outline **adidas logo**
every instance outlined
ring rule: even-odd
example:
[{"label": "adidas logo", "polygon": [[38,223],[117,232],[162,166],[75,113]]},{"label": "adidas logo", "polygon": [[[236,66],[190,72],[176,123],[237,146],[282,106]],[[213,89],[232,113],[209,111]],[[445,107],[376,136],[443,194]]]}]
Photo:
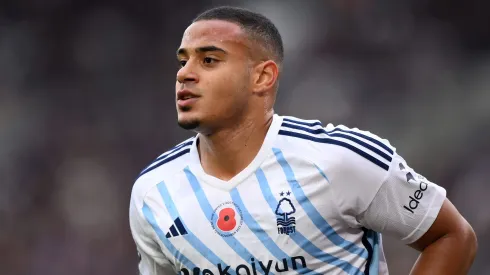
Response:
[{"label": "adidas logo", "polygon": [[188,234],[181,221],[180,218],[178,218],[174,220],[174,224],[169,228],[169,232],[165,235],[167,239],[168,238],[185,235]]}]

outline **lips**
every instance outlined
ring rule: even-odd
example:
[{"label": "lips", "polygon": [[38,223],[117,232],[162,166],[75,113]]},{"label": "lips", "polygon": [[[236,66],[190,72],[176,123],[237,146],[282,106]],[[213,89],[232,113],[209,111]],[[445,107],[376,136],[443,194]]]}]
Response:
[{"label": "lips", "polygon": [[181,90],[177,92],[177,99],[180,100],[185,100],[193,98],[199,97],[199,96],[193,93],[189,90]]},{"label": "lips", "polygon": [[193,93],[189,90],[181,90],[177,92],[177,104],[181,107],[187,107],[196,102],[199,97],[199,96]]}]

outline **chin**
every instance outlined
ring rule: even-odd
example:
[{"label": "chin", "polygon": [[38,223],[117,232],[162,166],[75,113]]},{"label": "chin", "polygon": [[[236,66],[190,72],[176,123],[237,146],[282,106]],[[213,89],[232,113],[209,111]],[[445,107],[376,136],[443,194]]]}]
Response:
[{"label": "chin", "polygon": [[179,115],[178,120],[177,122],[180,127],[186,130],[195,130],[199,128],[200,124],[200,120],[196,118],[189,117],[186,115]]}]

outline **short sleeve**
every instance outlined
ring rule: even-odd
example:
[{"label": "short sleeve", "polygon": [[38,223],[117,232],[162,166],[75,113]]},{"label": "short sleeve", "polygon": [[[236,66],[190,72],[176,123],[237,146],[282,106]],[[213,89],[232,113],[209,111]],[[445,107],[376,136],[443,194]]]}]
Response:
[{"label": "short sleeve", "polygon": [[131,198],[129,216],[131,233],[136,245],[137,253],[139,260],[138,267],[140,275],[160,275],[175,274],[173,267],[161,251],[157,243],[153,238],[152,230],[148,223],[144,218],[142,213],[137,206],[138,204],[138,197],[133,193]]},{"label": "short sleeve", "polygon": [[417,240],[429,229],[437,216],[446,196],[445,189],[433,183],[414,171],[389,143],[388,141],[368,132],[342,127],[329,126],[326,129],[331,137],[336,138],[340,141],[327,152],[329,161],[326,171],[330,182],[332,199],[338,207],[340,218],[351,227],[358,228],[362,227],[371,229],[377,232],[393,236],[408,244]]},{"label": "short sleeve", "polygon": [[395,154],[386,179],[380,187],[379,190],[366,210],[358,216],[359,222],[367,228],[394,236],[407,244],[413,243],[429,230],[436,218],[446,197],[446,190],[427,179],[410,168],[404,159],[400,156]]},{"label": "short sleeve", "polygon": [[341,220],[351,227],[356,228],[364,227],[359,222],[358,217],[361,213],[365,212],[373,200],[388,175],[389,168],[392,162],[395,149],[391,146],[387,140],[383,140],[377,136],[365,131],[348,128],[342,125],[335,127],[330,123],[325,129],[332,140],[332,145],[327,146],[321,157],[327,160],[324,168],[330,184],[331,198],[335,203],[339,211],[339,215]]}]

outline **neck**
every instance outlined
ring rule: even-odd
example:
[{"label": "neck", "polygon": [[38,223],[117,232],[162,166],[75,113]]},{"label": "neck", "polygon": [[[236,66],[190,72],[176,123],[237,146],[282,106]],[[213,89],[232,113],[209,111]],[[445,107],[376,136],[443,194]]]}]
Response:
[{"label": "neck", "polygon": [[200,156],[201,164],[206,173],[222,180],[229,180],[239,173],[249,165],[255,157],[261,148],[268,130],[272,122],[273,114],[272,110],[257,117],[247,117],[240,122],[236,124],[231,128],[222,129],[211,134],[207,135],[199,135],[198,151]]}]

